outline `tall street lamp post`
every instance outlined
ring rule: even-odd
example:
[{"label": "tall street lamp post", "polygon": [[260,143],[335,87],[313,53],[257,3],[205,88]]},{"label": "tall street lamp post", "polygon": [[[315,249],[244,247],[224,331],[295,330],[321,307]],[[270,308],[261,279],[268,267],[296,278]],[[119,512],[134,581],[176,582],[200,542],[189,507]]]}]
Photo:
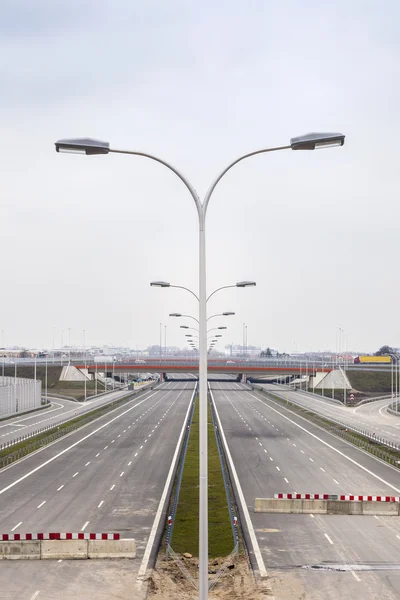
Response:
[{"label": "tall street lamp post", "polygon": [[345,135],[338,133],[312,133],[291,139],[288,145],[260,149],[243,155],[230,163],[222,170],[211,184],[202,202],[191,182],[177,169],[167,161],[148,153],[138,151],[120,150],[111,148],[109,143],[88,138],[80,139],[65,139],[57,141],[55,145],[57,152],[70,152],[91,155],[115,153],[146,157],[163,165],[176,174],[186,187],[193,199],[197,210],[199,227],[199,327],[200,333],[199,356],[199,404],[200,412],[199,419],[200,475],[199,480],[200,496],[199,519],[199,599],[204,600],[208,599],[208,477],[207,468],[208,458],[207,435],[207,339],[206,326],[207,318],[206,303],[207,299],[206,286],[206,243],[205,230],[207,209],[211,197],[217,185],[224,175],[234,166],[245,159],[256,155],[288,149],[297,150],[313,150],[320,147],[339,146],[344,145]]}]

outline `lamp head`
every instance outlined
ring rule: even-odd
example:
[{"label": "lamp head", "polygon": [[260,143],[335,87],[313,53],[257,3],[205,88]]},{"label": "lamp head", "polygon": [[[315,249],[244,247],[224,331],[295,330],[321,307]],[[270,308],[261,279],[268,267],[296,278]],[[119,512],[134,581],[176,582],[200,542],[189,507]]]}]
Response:
[{"label": "lamp head", "polygon": [[311,133],[296,137],[290,139],[291,150],[313,150],[319,148],[337,146],[343,146],[345,139],[345,135],[340,133]]},{"label": "lamp head", "polygon": [[256,282],[254,281],[244,281],[236,283],[236,287],[244,288],[245,287],[251,287],[256,286]]},{"label": "lamp head", "polygon": [[63,139],[59,140],[55,143],[56,151],[63,153],[73,153],[90,155],[101,154],[109,154],[109,144],[110,143],[90,138],[77,138],[75,139]]},{"label": "lamp head", "polygon": [[154,282],[150,282],[150,286],[159,287],[164,287],[162,288],[170,287],[170,283],[169,282],[161,281],[152,281]]}]

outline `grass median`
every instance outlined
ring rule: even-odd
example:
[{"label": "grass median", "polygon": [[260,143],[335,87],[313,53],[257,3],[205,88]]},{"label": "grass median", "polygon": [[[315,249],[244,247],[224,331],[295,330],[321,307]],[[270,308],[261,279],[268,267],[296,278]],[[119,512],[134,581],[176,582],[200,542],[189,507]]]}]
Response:
[{"label": "grass median", "polygon": [[379,437],[376,441],[358,432],[352,430],[343,425],[341,425],[322,416],[287,400],[273,393],[261,391],[261,395],[265,396],[269,398],[294,413],[317,425],[331,433],[344,439],[348,442],[392,465],[400,468],[400,451],[385,444],[379,442]]},{"label": "grass median", "polygon": [[[138,390],[135,394],[127,392],[127,395],[106,405],[85,413],[63,423],[39,432],[35,435],[22,439],[18,442],[9,446],[3,447],[0,451],[0,468],[1,468],[51,443],[60,438],[105,415],[111,411],[122,406],[133,399],[136,394],[141,395],[139,394],[153,388],[143,388],[142,390]],[[76,409],[79,410],[78,404]]]},{"label": "grass median", "polygon": [[[180,553],[188,552],[194,556],[198,556],[199,536],[199,401],[197,401],[192,421],[183,474],[171,545],[175,552]],[[229,511],[224,484],[216,439],[209,405],[208,408],[208,484],[209,538],[209,558],[223,557],[230,554],[234,545]]]}]

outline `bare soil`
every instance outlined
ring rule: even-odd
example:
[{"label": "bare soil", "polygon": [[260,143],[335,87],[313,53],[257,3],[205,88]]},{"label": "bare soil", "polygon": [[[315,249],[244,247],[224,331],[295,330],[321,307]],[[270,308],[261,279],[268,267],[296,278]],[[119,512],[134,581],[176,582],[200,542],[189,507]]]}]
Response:
[{"label": "bare soil", "polygon": [[[209,593],[209,598],[216,600],[272,600],[273,596],[268,583],[257,583],[249,566],[246,557],[241,556],[237,561],[229,563],[229,568],[220,578],[215,586]],[[198,597],[198,592],[181,571],[175,561],[160,557],[148,581],[147,596],[148,600],[191,600]],[[198,577],[198,558],[186,558],[180,555],[181,560],[197,583]],[[209,577],[210,581],[217,576],[218,571],[226,559],[218,558],[209,561]]]}]

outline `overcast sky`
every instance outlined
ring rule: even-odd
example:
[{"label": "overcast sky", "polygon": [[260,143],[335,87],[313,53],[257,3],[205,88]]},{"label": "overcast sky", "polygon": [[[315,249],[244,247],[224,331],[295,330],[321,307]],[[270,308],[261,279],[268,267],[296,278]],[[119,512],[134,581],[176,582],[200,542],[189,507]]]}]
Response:
[{"label": "overcast sky", "polygon": [[224,290],[210,301],[209,314],[234,310],[237,316],[214,320],[214,325],[229,325],[223,343],[242,343],[242,322],[248,325],[248,343],[289,351],[335,349],[338,326],[346,332],[351,349],[375,350],[384,343],[400,346],[400,328],[397,310],[400,290],[398,141],[399,137],[400,4],[395,0],[338,0],[328,3],[312,0],[266,1],[168,0],[2,0],[0,4],[1,208],[1,323],[7,344],[51,347],[54,327],[57,345],[71,333],[71,343],[81,345],[85,328],[87,344],[112,343],[142,348],[159,342],[159,322],[168,325],[167,344],[184,345],[178,319],[168,318],[168,312],[197,313],[196,302],[182,290],[150,288],[149,282],[158,278],[198,290],[198,223],[194,203],[179,179],[160,165],[143,158],[117,155],[87,157],[57,154],[54,149],[56,139],[88,136],[110,141],[112,147],[152,152],[180,168],[202,195],[218,172],[237,156],[264,147],[288,144],[290,137],[314,131],[340,131],[347,135],[345,147],[311,152],[285,151],[251,158],[234,168],[221,182],[211,200],[207,220],[208,290],[246,279],[257,280],[257,288]]}]

